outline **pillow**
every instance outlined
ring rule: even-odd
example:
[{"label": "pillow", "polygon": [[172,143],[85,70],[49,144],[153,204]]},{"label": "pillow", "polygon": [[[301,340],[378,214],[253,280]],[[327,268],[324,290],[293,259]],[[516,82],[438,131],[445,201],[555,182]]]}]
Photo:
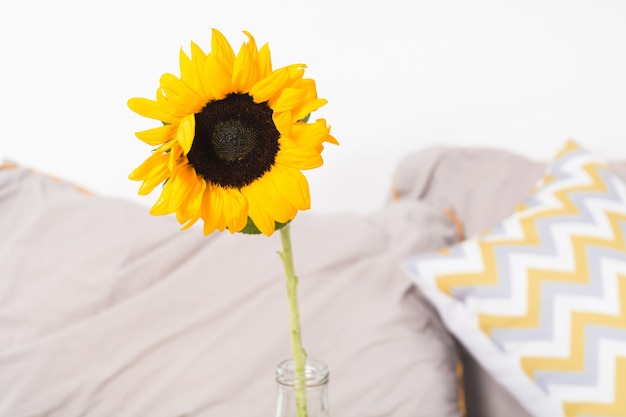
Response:
[{"label": "pillow", "polygon": [[[283,270],[276,252],[280,247],[280,236],[251,236],[225,233],[203,236],[201,230],[181,231],[174,217],[150,217],[147,207],[88,193],[74,185],[13,165],[0,166],[0,405],[0,415],[13,417],[38,416],[132,417],[139,416],[271,416],[276,410],[276,385],[274,374],[277,363],[290,356]],[[333,415],[349,417],[419,416],[459,417],[454,342],[428,301],[424,299],[396,265],[415,251],[434,250],[455,241],[455,227],[442,211],[422,202],[401,202],[368,216],[301,213],[292,226],[295,262],[299,278],[300,307],[304,344],[309,355],[327,362],[330,370],[329,406]]]},{"label": "pillow", "polygon": [[436,253],[420,254],[406,260],[404,267],[420,290],[435,306],[447,327],[486,370],[533,415],[538,417],[609,416],[626,415],[626,259],[626,185],[612,172],[601,158],[569,141],[559,153],[527,199],[499,225]]},{"label": "pillow", "polygon": [[392,193],[395,199],[427,202],[452,211],[459,219],[466,236],[470,236],[496,224],[508,216],[515,208],[545,171],[545,164],[502,149],[494,148],[435,146],[406,155],[399,163],[395,172]]}]

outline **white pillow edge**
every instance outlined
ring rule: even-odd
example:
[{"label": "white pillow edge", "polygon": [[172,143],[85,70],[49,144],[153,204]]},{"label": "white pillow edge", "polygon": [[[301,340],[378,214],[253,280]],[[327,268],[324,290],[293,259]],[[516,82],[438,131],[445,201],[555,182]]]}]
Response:
[{"label": "white pillow edge", "polygon": [[[441,293],[432,283],[431,279],[421,277],[418,273],[412,270],[408,265],[415,259],[409,258],[402,265],[402,269],[408,274],[412,281],[437,310],[445,326],[463,345],[482,367],[514,397],[518,400],[523,408],[536,417],[564,417],[564,411],[561,404],[554,398],[552,398],[524,374],[518,362],[498,349],[484,333],[477,328],[477,316],[460,303]],[[469,333],[467,329],[473,329]]]}]

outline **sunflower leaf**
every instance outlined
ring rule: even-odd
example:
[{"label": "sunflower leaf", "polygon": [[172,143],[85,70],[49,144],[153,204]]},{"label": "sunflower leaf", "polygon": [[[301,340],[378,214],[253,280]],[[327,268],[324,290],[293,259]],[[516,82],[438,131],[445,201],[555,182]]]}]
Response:
[{"label": "sunflower leaf", "polygon": [[[262,233],[258,228],[250,217],[248,217],[246,226],[240,231],[240,233],[253,235]],[[275,223],[275,229],[276,231],[281,229],[291,222],[289,221],[284,223],[276,222]]]}]

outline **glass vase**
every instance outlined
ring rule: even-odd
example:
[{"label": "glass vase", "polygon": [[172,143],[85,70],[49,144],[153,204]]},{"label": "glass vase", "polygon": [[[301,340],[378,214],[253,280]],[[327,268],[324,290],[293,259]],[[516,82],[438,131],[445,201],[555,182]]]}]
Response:
[{"label": "glass vase", "polygon": [[[307,359],[305,366],[305,380],[306,386],[307,412],[306,417],[330,417],[329,410],[328,392],[329,374],[327,365],[323,362],[311,359]],[[277,388],[278,386],[276,417],[298,417],[296,403],[296,399],[294,386],[295,382],[293,361],[289,359],[278,364],[276,371]]]}]

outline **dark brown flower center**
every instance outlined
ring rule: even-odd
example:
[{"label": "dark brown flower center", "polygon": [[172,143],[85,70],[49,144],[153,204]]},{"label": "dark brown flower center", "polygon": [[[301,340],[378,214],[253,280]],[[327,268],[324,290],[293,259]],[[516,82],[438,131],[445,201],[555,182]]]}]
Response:
[{"label": "dark brown flower center", "polygon": [[225,187],[240,188],[250,184],[259,178],[273,166],[279,148],[278,141],[280,134],[274,125],[272,117],[273,111],[266,103],[255,103],[248,94],[232,94],[221,100],[209,103],[195,116],[196,127],[193,144],[187,155],[189,161],[199,175],[209,182]]}]

